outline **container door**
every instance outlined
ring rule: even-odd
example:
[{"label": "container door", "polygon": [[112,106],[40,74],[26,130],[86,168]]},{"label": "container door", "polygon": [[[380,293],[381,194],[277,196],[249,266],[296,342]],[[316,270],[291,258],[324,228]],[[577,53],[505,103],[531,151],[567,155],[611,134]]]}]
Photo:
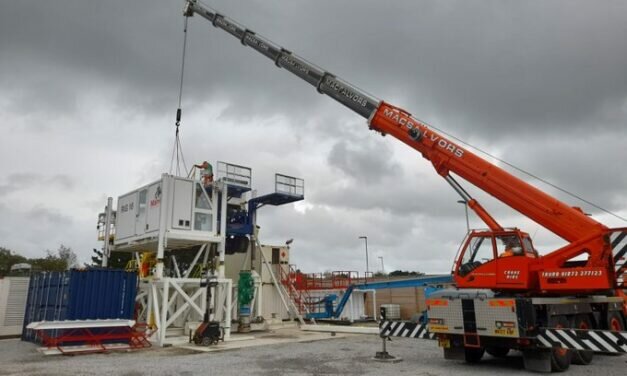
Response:
[{"label": "container door", "polygon": [[148,205],[146,219],[146,229],[145,233],[149,233],[158,231],[160,222],[161,206],[162,194],[161,181],[152,185],[148,189]]},{"label": "container door", "polygon": [[116,216],[116,232],[115,241],[118,242],[127,238],[135,236],[136,231],[135,231],[137,216],[136,207],[137,193],[136,191],[129,194],[119,197]]},{"label": "container door", "polygon": [[194,198],[195,196],[194,213],[194,222],[193,227],[195,231],[211,232],[213,230],[212,226],[213,222],[212,211],[212,206],[208,196],[205,191],[202,185],[198,181],[195,184],[195,191]]},{"label": "container door", "polygon": [[193,181],[179,179],[175,179],[174,182],[173,198],[172,213],[172,223],[171,227],[175,229],[180,229],[191,230],[192,208],[193,203],[192,199],[193,193]]},{"label": "container door", "polygon": [[146,231],[146,222],[147,202],[147,198],[148,188],[139,191],[138,200],[138,205],[136,217],[135,232],[136,235],[143,235]]}]

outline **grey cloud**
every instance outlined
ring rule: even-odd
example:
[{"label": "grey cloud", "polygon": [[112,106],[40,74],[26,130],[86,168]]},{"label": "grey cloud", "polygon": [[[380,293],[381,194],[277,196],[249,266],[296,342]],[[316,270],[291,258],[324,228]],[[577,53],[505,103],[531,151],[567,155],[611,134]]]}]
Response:
[{"label": "grey cloud", "polygon": [[[623,70],[627,49],[620,36],[627,34],[622,17],[625,5],[620,3],[591,4],[587,2],[570,3],[566,6],[542,6],[532,3],[495,3],[482,7],[460,1],[447,4],[429,3],[396,2],[380,9],[375,1],[345,2],[296,2],[275,7],[268,3],[238,3],[216,1],[210,3],[220,10],[279,43],[380,96],[398,100],[399,104],[426,120],[439,120],[439,125],[467,136],[488,133],[493,137],[507,137],[524,130],[569,129],[581,132],[591,126],[598,129],[621,129],[626,119],[626,112],[616,110],[627,96],[627,84]],[[55,84],[45,92],[53,92],[70,85],[76,96],[83,87],[114,82],[122,88],[118,102],[161,112],[175,105],[182,33],[181,1],[102,2],[94,4],[71,0],[49,3],[20,0],[0,15],[0,45],[4,50],[27,55],[32,60],[46,59],[46,68],[21,70],[18,59],[9,66],[17,70],[21,86],[43,74]],[[286,113],[295,119],[314,116],[327,101],[306,85],[198,17],[191,18],[185,90],[186,104],[194,106],[206,100],[222,99],[232,103],[234,116]],[[70,77],[54,82],[58,72],[68,77],[65,67],[77,72],[80,82]]]},{"label": "grey cloud", "polygon": [[[97,84],[104,85],[113,83],[127,92],[130,88],[135,93],[141,92],[136,85],[141,82],[142,88],[159,92],[166,86],[175,88],[179,49],[172,37],[170,48],[164,48],[165,40],[164,35],[177,35],[177,22],[165,22],[159,23],[159,19],[171,12],[180,12],[180,2],[162,1],[160,5],[150,1],[114,4],[109,2],[87,2],[71,0],[63,0],[55,2],[24,1],[5,7],[0,15],[0,47],[5,51],[13,51],[0,58],[16,75],[0,77],[0,80],[19,87],[39,87],[42,82],[46,85],[41,91],[46,98],[59,90],[66,88],[76,95],[80,95]],[[154,100],[155,96],[122,96],[120,100],[132,99],[139,104]],[[27,61],[23,62],[14,57],[16,55],[27,57]],[[45,61],[45,64],[36,64],[35,61]],[[152,109],[160,108],[161,102]],[[172,71],[175,75],[163,74]]]},{"label": "grey cloud", "polygon": [[363,185],[363,189],[367,189],[371,184],[375,184],[385,179],[393,180],[400,175],[400,167],[392,157],[392,153],[389,147],[381,143],[374,142],[370,139],[362,140],[351,140],[352,142],[345,140],[337,142],[333,145],[327,159],[330,165],[340,170],[346,175],[351,177]]},{"label": "grey cloud", "polygon": [[[43,257],[45,249],[55,249],[62,243],[79,250],[78,244],[85,244],[85,238],[94,233],[83,233],[84,222],[78,227],[75,220],[57,210],[41,205],[37,205],[23,210],[8,204],[0,203],[0,240],[3,246],[30,257]],[[85,253],[78,252],[83,258]]]},{"label": "grey cloud", "polygon": [[57,210],[44,207],[40,206],[36,206],[27,212],[26,215],[33,225],[38,227],[47,225],[60,226],[68,225],[72,223],[72,218],[68,216],[63,214]]},{"label": "grey cloud", "polygon": [[[627,176],[617,172],[622,170],[627,157],[627,148],[625,148],[625,130],[600,133],[592,132],[584,137],[549,137],[538,139],[534,137],[524,138],[518,142],[509,142],[503,146],[507,151],[507,160],[514,161],[519,167],[538,174],[543,178],[560,187],[598,205],[614,211],[623,210],[627,204],[627,194],[625,190],[627,183]],[[598,212],[598,210],[576,199],[531,178],[527,178],[533,184],[571,205],[581,206],[588,212]],[[533,144],[532,148],[526,147],[525,144]],[[518,171],[515,175],[522,175]]]},{"label": "grey cloud", "polygon": [[43,179],[44,184],[52,184],[56,185],[61,188],[68,190],[70,190],[74,188],[75,184],[74,180],[67,175],[55,175],[47,179]]},{"label": "grey cloud", "polygon": [[[462,218],[455,222],[436,216],[423,217],[401,216],[395,213],[385,213],[377,210],[356,212],[348,210],[329,209],[324,207],[314,207],[305,214],[299,213],[288,207],[260,213],[260,220],[264,223],[260,232],[266,241],[281,245],[285,238],[293,237],[296,239],[292,247],[291,260],[306,271],[342,270],[357,270],[361,272],[365,269],[365,253],[363,241],[357,238],[362,235],[368,235],[371,270],[377,270],[376,256],[380,255],[384,257],[388,271],[396,269],[424,271],[434,273],[448,272],[457,248],[465,233],[465,224]],[[267,233],[266,228],[271,228],[273,233],[279,232],[285,234],[284,238],[274,237]]]},{"label": "grey cloud", "polygon": [[74,186],[74,182],[72,178],[67,175],[57,175],[47,176],[38,172],[30,174],[20,173],[10,174],[3,179],[5,182],[0,184],[0,195],[6,195],[26,189],[40,189],[42,186],[50,188],[50,185],[68,190],[72,189]]}]

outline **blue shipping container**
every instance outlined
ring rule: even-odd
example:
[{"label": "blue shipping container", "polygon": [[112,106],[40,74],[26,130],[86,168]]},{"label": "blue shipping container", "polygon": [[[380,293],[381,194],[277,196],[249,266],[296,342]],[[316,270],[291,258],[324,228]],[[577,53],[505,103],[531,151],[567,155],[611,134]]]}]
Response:
[{"label": "blue shipping container", "polygon": [[40,321],[70,320],[107,319],[133,319],[136,293],[138,280],[136,272],[129,272],[118,269],[92,268],[88,269],[75,269],[64,272],[41,272],[31,276],[24,320],[24,329],[22,333],[22,340],[29,341],[37,341],[34,331],[25,328],[29,323]]}]

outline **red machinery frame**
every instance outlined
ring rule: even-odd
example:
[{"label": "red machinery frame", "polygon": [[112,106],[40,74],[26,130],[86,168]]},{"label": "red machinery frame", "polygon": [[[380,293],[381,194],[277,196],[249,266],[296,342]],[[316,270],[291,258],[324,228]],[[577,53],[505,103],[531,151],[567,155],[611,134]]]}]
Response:
[{"label": "red machinery frame", "polygon": [[[42,344],[49,349],[54,348],[64,355],[82,353],[80,354],[99,353],[120,350],[136,350],[151,347],[151,343],[147,340],[148,334],[145,324],[137,324],[133,326],[124,326],[91,328],[85,327],[79,328],[57,329],[35,329],[37,337],[41,339]],[[47,334],[48,330],[55,334]]]}]

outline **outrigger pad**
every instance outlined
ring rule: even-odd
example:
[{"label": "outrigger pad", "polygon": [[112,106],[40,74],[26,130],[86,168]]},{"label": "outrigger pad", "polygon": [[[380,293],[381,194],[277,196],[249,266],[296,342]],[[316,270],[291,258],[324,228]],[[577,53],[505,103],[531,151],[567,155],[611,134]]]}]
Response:
[{"label": "outrigger pad", "polygon": [[524,368],[529,371],[538,372],[551,372],[551,351],[533,350],[524,350],[523,353]]},{"label": "outrigger pad", "polygon": [[396,357],[391,355],[387,352],[385,351],[381,351],[383,352],[376,352],[376,355],[371,359],[378,362],[389,363],[397,363],[402,361],[403,359],[399,357]]}]

